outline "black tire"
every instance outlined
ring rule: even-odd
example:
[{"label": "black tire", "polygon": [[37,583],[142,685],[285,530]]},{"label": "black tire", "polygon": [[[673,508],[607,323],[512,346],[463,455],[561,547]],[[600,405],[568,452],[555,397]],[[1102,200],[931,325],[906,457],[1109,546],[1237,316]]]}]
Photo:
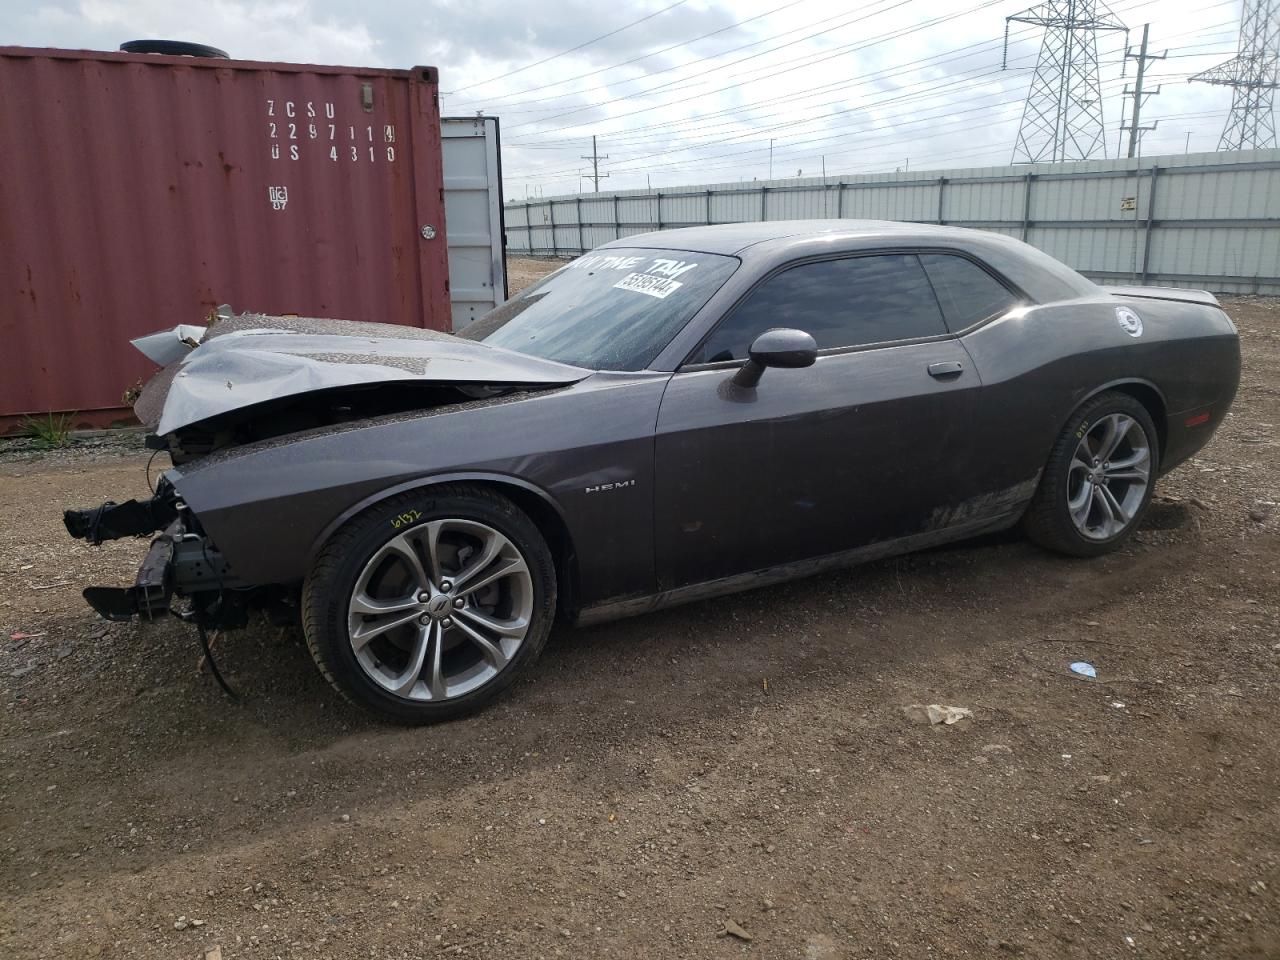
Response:
[{"label": "black tire", "polygon": [[120,51],[141,54],[153,54],[173,56],[186,56],[198,58],[230,59],[227,52],[218,48],[193,42],[157,39],[142,39],[124,42],[119,46]]},{"label": "black tire", "polygon": [[[557,583],[552,555],[536,525],[509,500],[482,485],[452,484],[397,495],[364,511],[342,526],[322,548],[305,581],[302,599],[303,626],[311,654],[323,676],[348,700],[398,723],[417,724],[443,721],[473,713],[512,684],[538,658],[548,639],[556,606]],[[369,677],[353,649],[348,628],[348,604],[366,566],[389,542],[434,520],[476,521],[497,531],[516,547],[528,568],[533,592],[529,626],[516,652],[498,673],[475,690],[437,701],[411,699],[393,694]]]},{"label": "black tire", "polygon": [[[1159,464],[1158,434],[1151,417],[1144,405],[1128,394],[1107,391],[1089,400],[1072,415],[1052,449],[1033,500],[1023,520],[1023,527],[1030,539],[1048,550],[1076,557],[1096,557],[1113,551],[1129,538],[1139,525],[1150,503]],[[1105,418],[1113,414],[1123,414],[1133,419],[1144,433],[1150,456],[1149,475],[1141,500],[1119,532],[1101,539],[1085,536],[1077,527],[1068,508],[1071,463],[1081,440]]]}]

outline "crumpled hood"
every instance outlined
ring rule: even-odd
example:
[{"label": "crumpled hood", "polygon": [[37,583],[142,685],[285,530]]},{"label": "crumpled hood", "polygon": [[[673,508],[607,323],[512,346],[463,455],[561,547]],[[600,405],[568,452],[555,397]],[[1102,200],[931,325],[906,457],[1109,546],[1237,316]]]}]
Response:
[{"label": "crumpled hood", "polygon": [[415,382],[486,387],[548,387],[576,383],[591,374],[587,370],[497,348],[434,331],[385,324],[245,314],[219,316],[207,329],[185,325],[132,341],[146,356],[167,366],[147,384],[134,407],[140,420],[160,435],[237,410],[312,392],[381,382]]}]

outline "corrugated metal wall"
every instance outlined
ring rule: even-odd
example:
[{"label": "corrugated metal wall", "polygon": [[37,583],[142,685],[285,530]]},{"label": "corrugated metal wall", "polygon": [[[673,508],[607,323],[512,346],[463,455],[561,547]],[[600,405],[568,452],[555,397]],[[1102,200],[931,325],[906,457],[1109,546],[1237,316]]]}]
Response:
[{"label": "corrugated metal wall", "polygon": [[995,231],[1023,239],[1096,280],[1204,287],[1217,292],[1280,294],[1280,150],[1253,151],[843,177],[809,178],[553,197],[507,204],[508,252],[571,256],[618,238],[648,231],[703,224],[817,218],[879,219],[955,225]]}]

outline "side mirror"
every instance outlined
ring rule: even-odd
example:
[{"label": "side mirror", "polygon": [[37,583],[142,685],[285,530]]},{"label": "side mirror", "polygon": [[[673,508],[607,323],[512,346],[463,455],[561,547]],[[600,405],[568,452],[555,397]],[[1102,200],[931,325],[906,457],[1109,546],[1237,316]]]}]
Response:
[{"label": "side mirror", "polygon": [[749,360],[736,373],[732,379],[739,387],[754,388],[758,383],[766,367],[791,368],[801,368],[813,365],[817,358],[816,340],[809,334],[798,329],[776,328],[761,333],[754,341],[749,349]]}]

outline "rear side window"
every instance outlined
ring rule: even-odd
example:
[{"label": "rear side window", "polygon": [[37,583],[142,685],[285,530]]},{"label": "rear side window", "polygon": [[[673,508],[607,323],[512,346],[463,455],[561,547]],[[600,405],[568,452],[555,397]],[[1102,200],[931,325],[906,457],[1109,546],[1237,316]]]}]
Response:
[{"label": "rear side window", "polygon": [[944,254],[922,254],[920,258],[925,268],[946,316],[947,323],[952,331],[962,330],[974,324],[1006,312],[1018,303],[1017,297],[1002,284],[978,265],[962,257]]},{"label": "rear side window", "polygon": [[885,254],[810,263],[789,268],[758,287],[731,315],[725,318],[687,362],[702,363],[745,359],[752,341],[765,330],[780,327],[801,329],[813,336],[819,349],[831,349],[942,335],[947,332],[939,305],[916,254]]}]

